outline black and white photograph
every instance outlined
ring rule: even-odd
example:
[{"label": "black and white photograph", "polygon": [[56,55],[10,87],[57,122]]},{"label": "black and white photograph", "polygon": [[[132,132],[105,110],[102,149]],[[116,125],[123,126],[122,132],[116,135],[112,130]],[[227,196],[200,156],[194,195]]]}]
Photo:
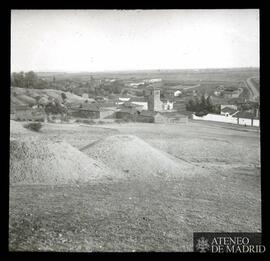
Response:
[{"label": "black and white photograph", "polygon": [[10,29],[10,128],[9,151],[9,209],[8,242],[9,252],[170,252],[263,253],[267,247],[259,240],[262,231],[260,115],[260,9],[12,9]]}]

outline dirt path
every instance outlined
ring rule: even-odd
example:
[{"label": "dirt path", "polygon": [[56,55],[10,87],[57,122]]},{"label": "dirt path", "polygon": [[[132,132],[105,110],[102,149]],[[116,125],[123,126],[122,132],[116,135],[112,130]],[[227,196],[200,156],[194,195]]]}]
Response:
[{"label": "dirt path", "polygon": [[245,82],[245,84],[249,91],[251,95],[250,100],[255,101],[259,98],[259,92],[255,85],[254,84],[252,80],[255,77],[252,77],[248,78]]}]

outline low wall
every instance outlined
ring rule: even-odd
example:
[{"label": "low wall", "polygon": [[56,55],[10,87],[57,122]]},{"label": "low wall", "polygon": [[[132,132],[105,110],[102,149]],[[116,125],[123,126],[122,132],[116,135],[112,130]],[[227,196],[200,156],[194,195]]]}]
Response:
[{"label": "low wall", "polygon": [[259,127],[260,125],[260,121],[258,119],[254,119],[253,122],[253,126],[255,126]]},{"label": "low wall", "polygon": [[213,114],[208,114],[204,116],[200,117],[201,116],[196,116],[194,113],[192,116],[192,119],[197,120],[201,120],[212,121],[221,122],[237,124],[237,118],[231,117],[227,117],[223,115]]},{"label": "low wall", "polygon": [[238,118],[229,116],[227,117],[223,115],[213,114],[208,114],[204,116],[200,117],[195,115],[196,114],[192,114],[192,119],[197,120],[202,120],[220,122],[229,123],[243,125],[250,126],[254,126],[259,127],[260,125],[260,121],[257,119],[253,119],[253,122],[252,119],[244,118]]},{"label": "low wall", "polygon": [[252,125],[252,120],[251,119],[243,118],[239,118],[239,125],[253,126]]}]

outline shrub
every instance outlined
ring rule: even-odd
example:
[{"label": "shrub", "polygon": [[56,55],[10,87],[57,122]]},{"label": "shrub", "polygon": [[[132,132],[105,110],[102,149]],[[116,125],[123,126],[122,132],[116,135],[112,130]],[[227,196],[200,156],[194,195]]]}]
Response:
[{"label": "shrub", "polygon": [[198,111],[200,112],[196,112],[195,115],[201,117],[206,115],[209,113],[206,111]]},{"label": "shrub", "polygon": [[39,122],[30,122],[32,123],[28,123],[24,125],[24,127],[33,131],[37,131],[36,132],[40,131],[40,129],[41,129],[43,125]]}]

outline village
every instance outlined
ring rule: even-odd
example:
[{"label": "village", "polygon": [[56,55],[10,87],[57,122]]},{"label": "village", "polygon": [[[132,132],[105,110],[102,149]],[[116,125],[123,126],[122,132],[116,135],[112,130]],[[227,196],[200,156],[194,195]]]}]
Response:
[{"label": "village", "polygon": [[15,9],[8,12],[8,37],[11,43],[10,62],[10,80],[8,96],[10,115],[6,166],[7,173],[4,178],[7,184],[8,213],[6,236],[9,252],[81,252],[85,253],[112,252],[207,252],[207,245],[212,242],[210,235],[244,233],[258,235],[258,245],[263,246],[264,223],[262,219],[261,133],[259,29],[260,21],[260,10],[246,9],[187,9],[137,9],[88,9],[83,10],[77,9]]},{"label": "village", "polygon": [[[186,123],[190,120],[201,120],[221,122],[249,126],[254,126],[259,127],[259,102],[250,100],[249,96],[244,98],[240,96],[244,91],[244,87],[240,88],[225,87],[221,85],[206,91],[200,91],[201,84],[180,85],[166,86],[166,82],[159,78],[154,78],[139,80],[96,79],[92,76],[89,77],[90,81],[83,81],[80,85],[72,84],[70,80],[57,82],[54,75],[52,81],[49,85],[52,89],[35,88],[34,84],[27,88],[20,88],[15,86],[11,88],[11,119],[20,120],[54,122],[70,122],[79,121],[87,123],[120,122],[173,123]],[[203,98],[208,101],[211,108],[202,107],[196,108],[189,106],[189,103]],[[107,89],[107,93],[102,93],[103,89]],[[29,93],[33,90],[32,94]]]}]

